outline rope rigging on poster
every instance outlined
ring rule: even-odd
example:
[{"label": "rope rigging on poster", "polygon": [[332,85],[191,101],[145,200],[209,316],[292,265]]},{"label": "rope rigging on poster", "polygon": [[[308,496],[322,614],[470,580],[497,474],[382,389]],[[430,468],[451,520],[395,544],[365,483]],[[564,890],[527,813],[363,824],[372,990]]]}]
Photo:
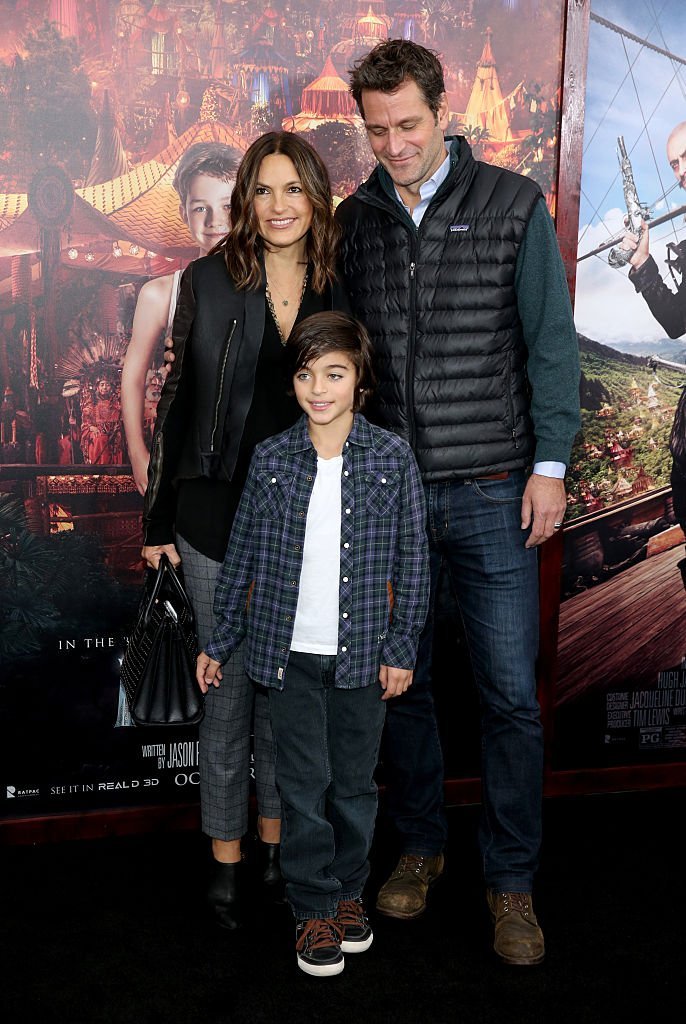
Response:
[{"label": "rope rigging on poster", "polygon": [[[627,64],[627,72],[608,104],[605,113],[585,146],[586,151],[617,98],[621,93],[625,82],[630,77],[643,126],[632,147],[622,155],[621,150],[624,145],[624,137],[618,137],[618,155],[619,169],[601,199],[594,204],[584,192],[584,197],[593,208],[593,215],[601,218],[600,209],[617,182],[618,177],[622,175],[626,197],[627,173],[633,178],[630,159],[632,153],[645,133],[662,192],[651,204],[641,203],[636,199],[633,212],[627,203],[627,218],[632,221],[640,210],[640,215],[644,221],[649,221],[653,229],[664,224],[670,224],[670,233],[674,235],[674,241],[667,246],[673,250],[678,246],[678,233],[674,222],[680,215],[686,215],[686,204],[681,205],[658,217],[652,215],[681,184],[677,181],[665,188],[650,132],[650,124],[670,86],[676,79],[686,99],[686,91],[681,80],[678,67],[674,67],[674,72],[652,112],[646,117],[633,70],[641,51],[631,60],[624,44],[625,39],[639,44],[641,48],[649,50],[672,61],[673,65],[686,66],[686,59],[665,48],[657,46],[649,41],[604,18],[592,11],[590,15],[591,20],[620,36]],[[628,260],[622,260],[616,248],[624,240],[625,230],[620,233],[612,233],[611,237],[597,247],[577,256],[577,263],[609,250],[614,257],[608,260],[611,266],[624,266]],[[682,261],[678,257],[668,260],[668,267],[674,280],[676,271],[680,273]],[[580,237],[581,243],[590,223],[589,217],[589,224]],[[634,224],[633,228],[640,228],[640,224]],[[655,24],[660,26],[655,15]]]}]

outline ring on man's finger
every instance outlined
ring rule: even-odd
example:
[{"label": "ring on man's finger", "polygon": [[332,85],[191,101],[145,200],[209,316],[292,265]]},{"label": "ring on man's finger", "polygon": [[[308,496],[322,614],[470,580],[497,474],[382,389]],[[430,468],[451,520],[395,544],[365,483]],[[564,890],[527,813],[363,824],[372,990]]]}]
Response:
[{"label": "ring on man's finger", "polygon": [[563,524],[561,523],[563,522],[555,522],[554,525],[554,529],[556,530],[561,528]]}]

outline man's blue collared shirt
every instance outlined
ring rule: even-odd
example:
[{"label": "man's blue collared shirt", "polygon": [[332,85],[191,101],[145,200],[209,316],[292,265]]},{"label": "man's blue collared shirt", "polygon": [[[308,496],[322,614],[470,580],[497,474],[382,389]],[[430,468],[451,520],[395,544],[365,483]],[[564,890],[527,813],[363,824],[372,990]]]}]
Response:
[{"label": "man's blue collared shirt", "polygon": [[394,186],[396,198],[403,206],[417,227],[418,227],[433,197],[443,182],[447,178],[451,165],[451,158],[448,152],[444,161],[430,178],[420,186],[419,192],[420,196],[420,201],[411,212],[402,199],[398,191]]},{"label": "man's blue collared shirt", "polygon": [[[371,424],[358,414],[344,446],[341,487],[341,531],[338,645],[335,686],[354,689],[377,682],[380,664],[407,669],[414,668],[418,641],[428,611],[429,577],[425,500],[416,460],[404,439]],[[297,605],[307,514],[317,468],[317,454],[309,436],[305,416],[289,430],[257,445],[215,590],[215,610],[218,623],[205,653],[223,664],[246,636],[246,673],[261,685],[283,688]]]}]

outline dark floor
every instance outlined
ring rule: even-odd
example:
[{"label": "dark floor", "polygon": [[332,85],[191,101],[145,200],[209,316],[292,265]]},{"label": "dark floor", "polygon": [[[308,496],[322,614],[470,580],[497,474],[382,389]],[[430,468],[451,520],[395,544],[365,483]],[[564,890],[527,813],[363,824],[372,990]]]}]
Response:
[{"label": "dark floor", "polygon": [[[543,862],[536,894],[536,909],[547,936],[548,957],[540,968],[507,968],[494,958],[475,849],[477,808],[455,808],[449,812],[451,833],[447,876],[434,889],[428,913],[417,922],[403,923],[374,918],[375,942],[369,953],[348,957],[344,974],[332,979],[311,979],[296,969],[291,922],[285,907],[256,910],[251,926],[241,937],[215,932],[201,912],[206,851],[201,837],[190,833],[102,840],[37,847],[10,847],[4,851],[2,925],[5,941],[0,999],[3,1024],[278,1024],[300,1021],[382,1024],[583,1024],[641,1021],[652,1024],[686,1019],[684,879],[684,791],[666,791],[557,800],[546,803]],[[380,827],[369,891],[372,896],[393,858],[388,838]]]}]

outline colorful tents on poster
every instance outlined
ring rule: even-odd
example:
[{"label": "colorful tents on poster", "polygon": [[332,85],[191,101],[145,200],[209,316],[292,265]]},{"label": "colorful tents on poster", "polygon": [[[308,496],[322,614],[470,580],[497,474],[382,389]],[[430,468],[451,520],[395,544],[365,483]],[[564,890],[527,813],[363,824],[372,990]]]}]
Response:
[{"label": "colorful tents on poster", "polygon": [[242,93],[248,97],[251,104],[268,105],[276,101],[286,113],[292,113],[291,100],[288,79],[288,62],[276,51],[271,43],[263,39],[254,42],[240,52],[237,57],[230,61],[231,81]]},{"label": "colorful tents on poster", "polygon": [[325,121],[334,121],[362,125],[362,121],[358,113],[357,108],[346,83],[337,73],[330,56],[324,66],[322,73],[302,91],[301,112],[293,117],[284,118],[283,126],[286,130],[307,131],[317,127]]},{"label": "colorful tents on poster", "polygon": [[[476,76],[465,112],[453,114],[466,129],[480,129],[486,133],[489,143],[510,143],[516,141],[517,137],[510,127],[510,116],[523,90],[523,82],[518,83],[508,95],[503,97],[492,47],[492,29],[486,28],[486,40],[477,67]],[[523,131],[520,136],[527,134]]]}]

